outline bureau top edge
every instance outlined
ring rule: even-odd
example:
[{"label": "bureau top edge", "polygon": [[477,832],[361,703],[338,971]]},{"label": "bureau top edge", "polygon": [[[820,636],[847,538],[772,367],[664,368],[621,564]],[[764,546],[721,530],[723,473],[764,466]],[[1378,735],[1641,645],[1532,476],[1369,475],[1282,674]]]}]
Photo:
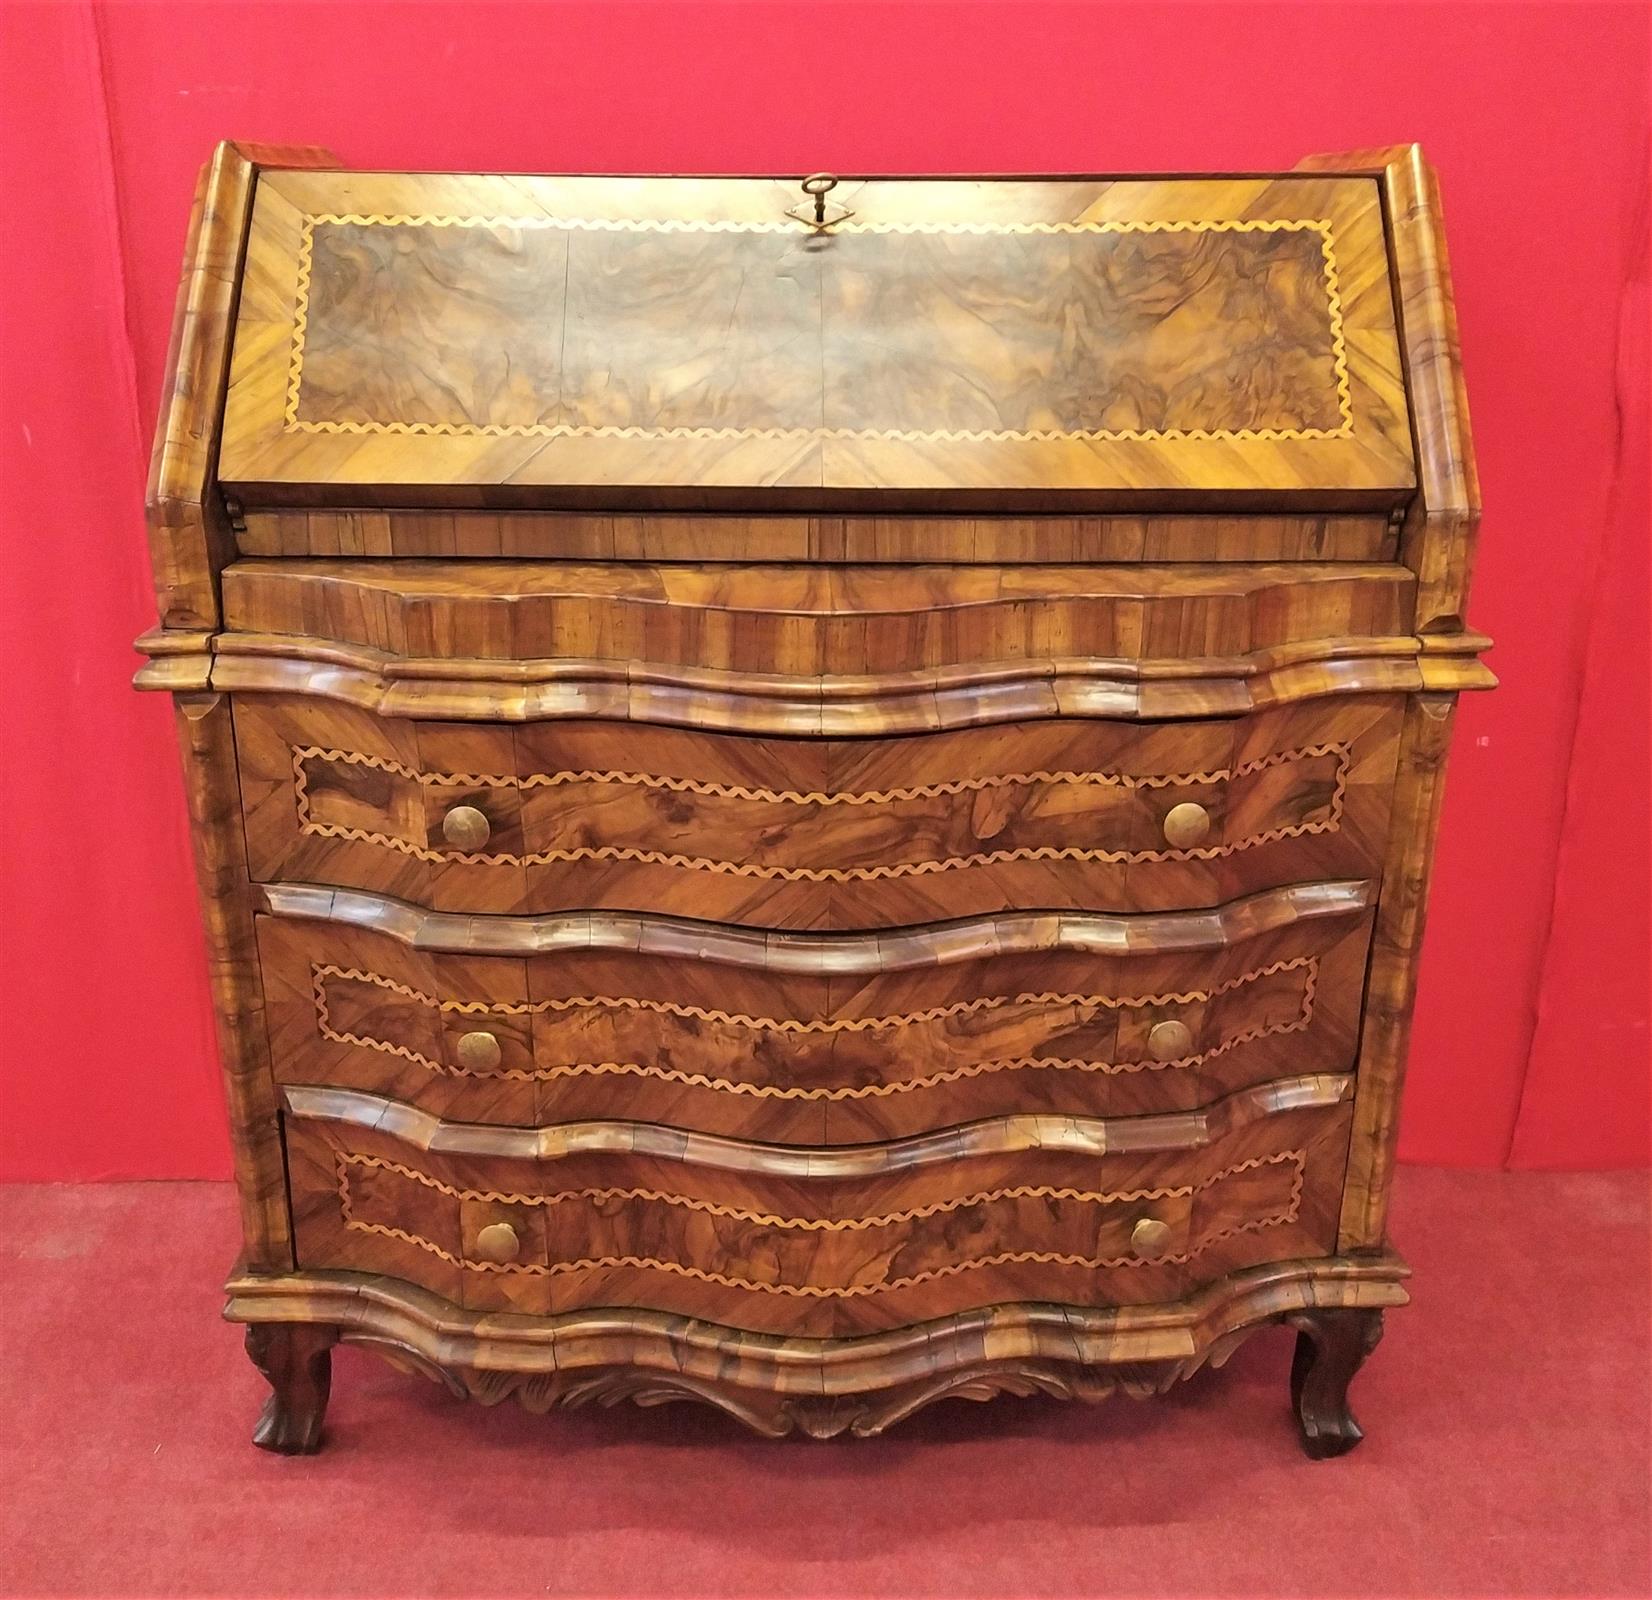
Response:
[{"label": "bureau top edge", "polygon": [[826,198],[823,228],[795,179],[545,177],[387,173],[260,167],[242,251],[216,479],[242,507],[942,514],[1388,513],[1410,504],[1419,484],[1382,188],[1374,177],[1319,173],[1150,179],[842,179]]}]

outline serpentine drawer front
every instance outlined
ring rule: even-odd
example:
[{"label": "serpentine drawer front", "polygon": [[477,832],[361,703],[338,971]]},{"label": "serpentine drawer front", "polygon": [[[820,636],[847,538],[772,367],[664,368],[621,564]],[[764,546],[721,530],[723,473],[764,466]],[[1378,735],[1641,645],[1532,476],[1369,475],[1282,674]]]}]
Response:
[{"label": "serpentine drawer front", "polygon": [[1456,694],[1492,683],[1463,619],[1478,503],[1434,177],[1414,148],[1323,157],[1276,176],[971,180],[543,178],[346,172],[320,151],[223,145],[201,176],[152,471],[149,526],[160,616],[138,684],[174,695],[213,977],[245,1242],[227,1304],[272,1392],[254,1438],[289,1453],[318,1446],[335,1342],[357,1342],[482,1400],[708,1402],[766,1433],[874,1433],[947,1395],[1152,1393],[1281,1319],[1299,1330],[1291,1398],[1308,1453],[1338,1455],[1359,1440],[1345,1388],[1405,1289],[1385,1221],[1435,822]]},{"label": "serpentine drawer front", "polygon": [[1302,877],[1371,876],[1380,866],[1402,710],[1392,696],[1306,702],[1245,719],[1135,724],[1058,720],[881,740],[763,739],[585,721],[511,726],[401,721],[287,696],[247,698],[235,714],[250,871],[259,881],[311,881],[361,887],[442,911],[547,912],[579,908],[650,910],[780,927],[857,928],[983,914],[1018,905],[1081,910],[1146,910],[1203,905]]},{"label": "serpentine drawer front", "polygon": [[1296,1078],[1222,1102],[1204,1117],[1137,1118],[1125,1130],[1095,1119],[1022,1117],[972,1123],[942,1135],[827,1153],[640,1129],[630,1150],[613,1150],[598,1123],[544,1131],[445,1124],[367,1095],[293,1088],[285,1093],[296,1244],[300,1267],[391,1274],[471,1309],[544,1315],[637,1303],[751,1332],[851,1335],[1038,1297],[1087,1308],[1179,1299],[1213,1276],[1274,1261],[1327,1255],[1333,1250],[1348,1127],[1345,1077]]},{"label": "serpentine drawer front", "polygon": [[[371,927],[383,905],[366,896],[340,909],[334,896],[298,889],[275,893],[280,916],[259,917],[259,946],[276,1076],[284,1084],[343,1087],[391,1097],[442,1118],[535,1125],[614,1118],[787,1143],[839,1145],[934,1131],[958,1121],[1028,1112],[1113,1117],[1195,1109],[1238,1089],[1305,1072],[1349,1071],[1354,1059],[1375,886],[1358,880],[1268,892],[1203,914],[1012,916],[894,935],[771,940],[622,917],[525,919],[500,926],[491,955],[441,949],[464,936],[469,918],[410,917],[403,937]],[[364,924],[311,919],[360,911]]]}]

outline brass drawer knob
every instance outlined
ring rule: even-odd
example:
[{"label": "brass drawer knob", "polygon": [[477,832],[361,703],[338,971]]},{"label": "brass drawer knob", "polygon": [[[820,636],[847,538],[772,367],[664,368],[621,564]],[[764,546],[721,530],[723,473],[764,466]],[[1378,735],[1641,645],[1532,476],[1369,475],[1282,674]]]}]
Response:
[{"label": "brass drawer knob", "polygon": [[1171,808],[1165,815],[1162,826],[1165,839],[1171,846],[1179,848],[1196,845],[1206,838],[1211,829],[1211,818],[1206,808],[1195,802],[1182,802]]},{"label": "brass drawer knob", "polygon": [[1147,1037],[1148,1049],[1154,1059],[1163,1062],[1178,1060],[1191,1054],[1193,1041],[1191,1032],[1185,1023],[1173,1019],[1158,1022],[1150,1030]]},{"label": "brass drawer knob", "polygon": [[1172,1234],[1170,1225],[1156,1218],[1142,1217],[1134,1226],[1131,1236],[1131,1244],[1134,1254],[1144,1259],[1158,1259],[1169,1251]]},{"label": "brass drawer knob", "polygon": [[443,837],[451,845],[464,852],[480,851],[488,842],[491,831],[487,817],[481,810],[469,805],[456,805],[445,813],[441,825]]},{"label": "brass drawer knob", "polygon": [[457,1055],[460,1066],[470,1072],[486,1072],[498,1067],[502,1053],[497,1037],[484,1029],[465,1033],[457,1042]]},{"label": "brass drawer knob", "polygon": [[502,1264],[516,1260],[520,1252],[520,1242],[517,1232],[509,1223],[497,1222],[483,1227],[476,1236],[476,1251],[480,1258],[491,1263]]}]

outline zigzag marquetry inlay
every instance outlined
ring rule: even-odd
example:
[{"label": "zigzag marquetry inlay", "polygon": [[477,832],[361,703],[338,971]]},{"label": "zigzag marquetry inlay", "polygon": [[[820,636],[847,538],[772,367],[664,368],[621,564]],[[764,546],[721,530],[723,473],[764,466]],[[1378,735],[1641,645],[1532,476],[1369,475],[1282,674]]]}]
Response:
[{"label": "zigzag marquetry inlay", "polygon": [[1344,740],[1274,752],[1237,765],[1186,773],[1140,775],[1102,771],[1040,770],[1028,773],[998,774],[878,790],[814,791],[783,790],[615,770],[583,770],[519,775],[432,772],[371,754],[314,746],[293,747],[295,762],[313,759],[370,767],[424,785],[521,791],[580,783],[612,784],[721,798],[825,807],[871,805],[965,794],[1000,788],[1054,784],[1149,789],[1227,782],[1294,761],[1334,755],[1346,762],[1351,746]]},{"label": "zigzag marquetry inlay", "polygon": [[[606,1268],[649,1268],[744,1290],[811,1298],[856,1298],[892,1291],[982,1268],[1012,1264],[1037,1263],[1097,1270],[1149,1265],[1186,1264],[1214,1244],[1231,1237],[1296,1221],[1305,1180],[1306,1151],[1300,1149],[1247,1159],[1194,1184],[1118,1192],[1082,1191],[1041,1186],[1019,1186],[986,1191],[882,1216],[839,1219],[793,1218],[641,1189],[591,1188],[540,1195],[460,1188],[401,1163],[354,1153],[338,1153],[336,1172],[342,1218],[347,1228],[401,1240],[464,1270],[545,1277]],[[676,1205],[761,1226],[834,1232],[891,1226],[1006,1199],[1043,1198],[1106,1205],[1191,1196],[1243,1172],[1290,1163],[1293,1182],[1284,1208],[1209,1232],[1183,1251],[1145,1261],[1138,1257],[1096,1258],[1026,1249],[975,1257],[872,1284],[829,1285],[764,1282],[655,1257],[600,1257],[553,1263],[476,1261],[450,1252],[433,1240],[399,1227],[363,1221],[355,1216],[349,1184],[349,1166],[390,1172],[461,1201],[543,1207],[576,1200],[629,1200]]]},{"label": "zigzag marquetry inlay", "polygon": [[[659,1001],[609,997],[582,997],[543,1002],[507,1003],[444,1001],[374,972],[312,963],[312,990],[319,1030],[325,1038],[394,1055],[441,1075],[540,1082],[578,1076],[625,1075],[763,1098],[839,1102],[919,1091],[992,1073],[1036,1069],[1113,1074],[1195,1068],[1240,1045],[1305,1029],[1312,1021],[1317,990],[1318,957],[1304,955],[1252,970],[1209,990],[1131,998],[1074,994],[1022,994],[1011,997],[987,997],[923,1011],[875,1018],[808,1021],[754,1017]],[[329,979],[364,983],[400,995],[420,1005],[450,1014],[519,1016],[589,1008],[648,1010],[695,1020],[790,1033],[830,1033],[906,1026],[1012,1006],[1058,1006],[1084,1010],[1124,1010],[1204,1003],[1256,981],[1290,971],[1303,971],[1303,1001],[1296,1017],[1245,1029],[1194,1055],[1180,1059],[1123,1062],[1031,1057],[973,1062],[916,1078],[880,1084],[815,1088],[760,1084],[632,1062],[573,1063],[544,1068],[477,1071],[435,1060],[411,1048],[333,1026],[326,985]]]},{"label": "zigzag marquetry inlay", "polygon": [[[1236,766],[1192,773],[1139,776],[1101,772],[1049,771],[983,777],[875,791],[809,792],[756,788],[617,771],[579,771],[521,775],[428,773],[388,758],[315,746],[293,746],[292,767],[299,828],[305,834],[381,846],[424,861],[520,866],[599,860],[626,861],[782,881],[855,882],[925,875],[963,868],[1044,860],[1142,864],[1214,860],[1282,840],[1338,831],[1345,805],[1352,746],[1346,741],[1322,743],[1270,754]],[[1030,846],[860,867],[809,867],[743,862],[623,845],[579,846],[521,853],[442,850],[383,831],[318,821],[312,813],[307,762],[318,761],[368,767],[424,786],[521,791],[579,783],[648,788],[751,801],[825,807],[887,804],[1009,787],[1030,787],[1042,784],[1135,789],[1225,784],[1287,763],[1335,756],[1335,782],[1325,816],[1278,826],[1214,845],[1130,851],[1076,846]]]},{"label": "zigzag marquetry inlay", "polygon": [[835,233],[943,234],[1103,234],[1312,232],[1319,236],[1329,325],[1331,366],[1341,421],[1337,428],[1184,429],[912,430],[809,427],[753,428],[694,426],[664,427],[530,423],[495,424],[305,419],[298,417],[308,328],[315,228],[319,225],[536,229],[653,233],[796,233],[804,230],[798,223],[688,220],[640,220],[398,214],[319,213],[303,218],[298,253],[294,331],[282,425],[284,430],[321,434],[389,434],[499,437],[734,440],[855,440],[912,442],[1192,441],[1196,442],[1329,440],[1352,437],[1354,421],[1342,298],[1332,225],[1327,219],[1151,219],[1086,222],[952,223],[843,223],[834,228]]}]

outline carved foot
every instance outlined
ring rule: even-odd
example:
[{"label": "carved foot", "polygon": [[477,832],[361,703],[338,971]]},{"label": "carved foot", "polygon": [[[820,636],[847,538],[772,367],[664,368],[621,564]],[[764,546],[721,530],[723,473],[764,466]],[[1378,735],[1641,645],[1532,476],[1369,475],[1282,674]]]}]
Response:
[{"label": "carved foot", "polygon": [[317,1451],[330,1388],[330,1349],[338,1340],[339,1328],[329,1324],[255,1323],[247,1326],[245,1340],[247,1354],[274,1390],[264,1407],[253,1435],[253,1442],[260,1447],[281,1454],[307,1454]]},{"label": "carved foot", "polygon": [[1363,1433],[1347,1404],[1347,1389],[1354,1375],[1379,1342],[1382,1332],[1382,1314],[1379,1309],[1307,1309],[1285,1319],[1298,1330],[1291,1372],[1291,1396],[1305,1453],[1312,1459],[1326,1459],[1346,1454],[1361,1441]]}]

